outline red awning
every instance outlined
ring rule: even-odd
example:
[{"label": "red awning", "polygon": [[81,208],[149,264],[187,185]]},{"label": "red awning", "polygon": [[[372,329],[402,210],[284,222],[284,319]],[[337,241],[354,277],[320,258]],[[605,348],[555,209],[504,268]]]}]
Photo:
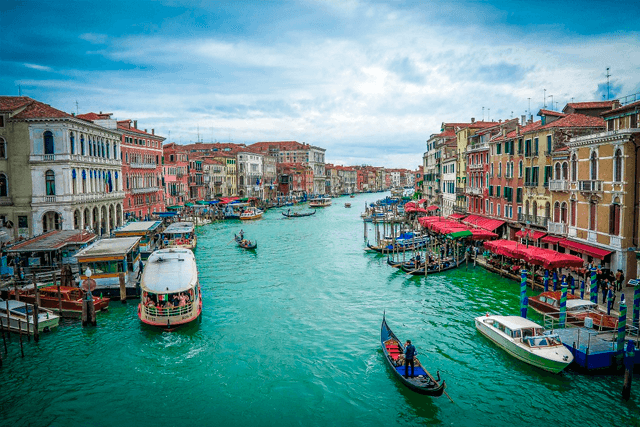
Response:
[{"label": "red awning", "polygon": [[466,215],[462,214],[454,213],[450,215],[447,217],[453,219],[458,220],[466,217]]},{"label": "red awning", "polygon": [[525,238],[523,237],[527,236],[529,240],[537,240],[546,235],[546,233],[541,231],[533,230],[531,230],[528,234],[526,230],[523,234],[522,230],[516,233],[516,237],[521,238]]},{"label": "red awning", "polygon": [[541,242],[555,244],[563,240],[563,238],[561,237],[547,235],[541,239]]},{"label": "red awning", "polygon": [[487,230],[481,229],[471,229],[472,235],[473,233],[472,239],[475,240],[488,240],[493,239],[498,237],[498,235],[494,233]]},{"label": "red awning", "polygon": [[612,251],[595,247],[587,244],[576,242],[568,239],[564,239],[559,242],[559,245],[565,248],[573,250],[580,253],[586,254],[598,259],[603,259],[608,255],[612,253]]},{"label": "red awning", "polygon": [[495,240],[493,241],[488,241],[484,242],[484,245],[487,249],[496,254],[506,256],[508,257],[521,259],[521,257],[513,252],[517,247],[522,245],[517,242],[508,240]]},{"label": "red awning", "polygon": [[439,208],[438,206],[432,205],[426,208],[427,211],[431,211],[438,210]]},{"label": "red awning", "polygon": [[471,225],[482,228],[489,231],[493,231],[505,223],[505,221],[483,217],[478,215],[468,215],[462,222],[466,224]]}]

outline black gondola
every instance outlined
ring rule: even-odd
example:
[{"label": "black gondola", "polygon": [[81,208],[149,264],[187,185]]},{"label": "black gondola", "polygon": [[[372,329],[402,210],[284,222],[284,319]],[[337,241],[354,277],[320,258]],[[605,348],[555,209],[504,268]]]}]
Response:
[{"label": "black gondola", "polygon": [[295,213],[282,212],[282,215],[289,218],[305,217],[314,215],[317,212],[315,211],[314,211],[310,213],[303,213],[293,212]]},{"label": "black gondola", "polygon": [[410,389],[420,394],[438,397],[442,395],[445,391],[445,381],[440,379],[439,370],[437,373],[437,378],[434,378],[424,367],[416,357],[414,360],[414,377],[404,378],[404,365],[397,366],[399,356],[404,353],[404,348],[401,342],[390,329],[387,324],[384,314],[381,329],[381,345],[387,364],[397,378],[406,386]]},{"label": "black gondola", "polygon": [[[438,263],[433,263],[428,266],[427,274],[432,274],[442,272],[456,268],[462,262],[459,262],[457,266],[453,259],[443,261],[441,268]],[[416,270],[415,263],[409,263],[401,264],[400,268],[407,273],[414,275],[424,275],[424,262]]]},{"label": "black gondola", "polygon": [[234,235],[235,237],[235,241],[237,242],[238,246],[244,249],[251,250],[255,250],[257,247],[257,241],[251,242],[250,240]]}]

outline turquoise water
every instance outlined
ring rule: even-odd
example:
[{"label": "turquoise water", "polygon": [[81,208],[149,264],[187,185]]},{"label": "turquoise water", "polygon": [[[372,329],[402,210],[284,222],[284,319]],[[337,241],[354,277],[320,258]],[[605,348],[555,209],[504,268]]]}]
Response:
[{"label": "turquoise water", "polygon": [[[284,219],[279,210],[268,211],[264,219],[252,223],[226,222],[201,227],[196,253],[203,293],[202,322],[170,334],[140,325],[134,303],[112,303],[108,313],[99,315],[97,328],[83,328],[76,322],[68,322],[36,343],[26,343],[24,360],[14,335],[0,372],[0,426],[168,426],[187,425],[311,426],[438,425],[471,426],[530,426],[534,421],[552,425],[609,426],[640,425],[640,378],[636,377],[630,402],[621,402],[622,376],[584,375],[569,370],[557,376],[532,368],[507,355],[475,331],[473,318],[486,312],[513,314],[519,313],[519,285],[473,266],[425,278],[411,277],[386,265],[384,257],[363,252],[363,225],[359,216],[365,200],[372,201],[380,195],[360,195],[353,199],[334,199],[334,205],[308,218]],[[434,373],[439,369],[452,399],[420,396],[402,386],[384,364],[379,338],[382,315],[386,309],[388,323],[400,339],[412,339],[424,364]],[[231,238],[241,228],[259,243],[255,254],[238,248]],[[353,209],[344,209],[344,202],[352,203]]]}]

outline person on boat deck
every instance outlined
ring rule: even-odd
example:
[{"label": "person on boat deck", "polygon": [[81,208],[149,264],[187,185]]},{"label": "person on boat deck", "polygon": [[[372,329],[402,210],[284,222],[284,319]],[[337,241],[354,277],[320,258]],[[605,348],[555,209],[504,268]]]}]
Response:
[{"label": "person on boat deck", "polygon": [[241,229],[239,233],[240,239],[243,240],[244,240],[244,233],[242,229]]},{"label": "person on boat deck", "polygon": [[412,345],[411,340],[407,340],[405,347],[405,377],[408,377],[408,368],[411,364],[411,377],[415,376],[414,375],[414,357],[416,353],[416,348]]}]

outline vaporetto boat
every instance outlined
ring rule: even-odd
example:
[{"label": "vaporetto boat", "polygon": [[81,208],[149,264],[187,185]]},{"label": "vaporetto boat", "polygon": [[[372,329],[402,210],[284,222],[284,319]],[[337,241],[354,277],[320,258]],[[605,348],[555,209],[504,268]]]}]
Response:
[{"label": "vaporetto boat", "polygon": [[313,198],[309,200],[309,207],[313,208],[326,207],[331,206],[332,204],[332,199],[328,197],[321,197],[317,198]]},{"label": "vaporetto boat", "polygon": [[197,245],[197,236],[196,236],[193,222],[177,222],[168,226],[162,233],[163,241],[163,246],[166,248],[180,248],[195,249]]},{"label": "vaporetto boat", "polygon": [[506,316],[488,315],[474,318],[477,330],[511,355],[529,364],[554,373],[559,373],[573,361],[573,355],[562,343],[558,335],[549,333],[541,326],[525,318],[517,316]]},{"label": "vaporetto boat", "polygon": [[194,255],[191,250],[180,248],[171,248],[156,251],[149,257],[141,278],[142,299],[138,309],[139,318],[143,323],[170,329],[196,320],[202,312],[202,300],[197,268]]}]

